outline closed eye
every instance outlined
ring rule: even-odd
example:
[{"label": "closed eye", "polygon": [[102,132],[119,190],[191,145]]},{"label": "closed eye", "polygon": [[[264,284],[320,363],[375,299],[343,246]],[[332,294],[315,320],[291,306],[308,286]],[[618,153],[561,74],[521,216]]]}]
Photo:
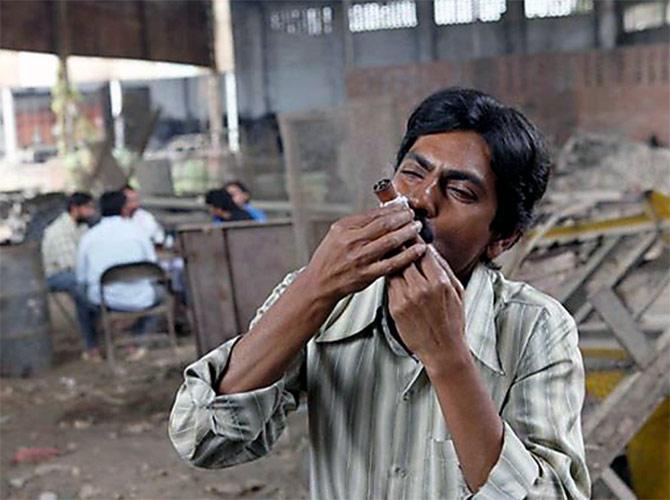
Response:
[{"label": "closed eye", "polygon": [[407,176],[412,177],[419,179],[423,179],[423,174],[415,170],[413,170],[409,168],[403,168],[401,171],[402,174]]},{"label": "closed eye", "polygon": [[473,202],[477,200],[477,196],[473,193],[467,190],[458,187],[452,186],[447,186],[446,190],[454,196],[461,201],[468,202]]}]

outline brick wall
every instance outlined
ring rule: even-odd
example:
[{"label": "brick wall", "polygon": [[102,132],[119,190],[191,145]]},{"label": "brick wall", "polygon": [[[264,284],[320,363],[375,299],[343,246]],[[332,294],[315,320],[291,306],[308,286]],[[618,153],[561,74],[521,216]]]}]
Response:
[{"label": "brick wall", "polygon": [[431,92],[450,85],[471,86],[490,93],[505,103],[517,106],[537,124],[554,143],[561,144],[575,131],[583,131],[616,134],[633,140],[646,141],[654,134],[665,146],[670,145],[670,45],[660,44],[615,49],[609,51],[501,56],[464,62],[439,62],[354,70],[347,77],[347,98],[359,100],[387,95],[397,101],[398,120],[404,122],[412,108]]}]

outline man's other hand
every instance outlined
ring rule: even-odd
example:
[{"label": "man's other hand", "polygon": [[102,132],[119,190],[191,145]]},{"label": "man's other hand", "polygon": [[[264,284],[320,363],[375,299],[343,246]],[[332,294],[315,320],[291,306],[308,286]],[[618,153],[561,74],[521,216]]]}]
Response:
[{"label": "man's other hand", "polygon": [[429,370],[432,365],[447,368],[463,354],[464,334],[463,287],[447,263],[431,245],[428,250],[416,263],[407,267],[401,272],[389,278],[389,309],[403,343]]}]

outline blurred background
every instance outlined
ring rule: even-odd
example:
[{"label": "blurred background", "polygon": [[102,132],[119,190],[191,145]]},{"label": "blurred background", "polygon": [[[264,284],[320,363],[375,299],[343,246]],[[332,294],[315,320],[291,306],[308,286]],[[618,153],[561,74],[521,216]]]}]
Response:
[{"label": "blurred background", "polygon": [[[256,463],[219,474],[194,471],[179,463],[165,437],[165,421],[183,367],[201,353],[243,330],[254,310],[285,272],[303,265],[332,220],[375,204],[371,184],[390,172],[408,113],[431,92],[452,85],[478,88],[523,111],[546,135],[554,160],[553,178],[533,232],[500,263],[508,275],[526,280],[560,298],[577,318],[589,372],[585,432],[592,451],[596,498],[669,498],[667,331],[670,320],[668,229],[670,209],[670,5],[667,0],[477,0],[302,1],[210,0],[130,1],[0,0],[0,249],[3,364],[0,394],[1,496],[16,498],[302,498],[306,496],[306,416],[300,409],[275,454]],[[171,251],[182,263],[191,298],[177,314],[179,349],[155,348],[142,363],[121,363],[110,380],[108,367],[82,364],[76,324],[67,321],[73,305],[56,301],[46,292],[37,248],[45,227],[62,212],[66,195],[79,189],[96,195],[128,183],[138,189],[143,204],[178,243]],[[233,179],[242,180],[253,195],[253,205],[267,212],[268,223],[212,228],[203,193]],[[20,449],[58,450],[47,458],[23,460]],[[632,376],[639,383],[632,392],[618,383]],[[37,306],[17,311],[16,300]],[[39,352],[24,347],[29,340],[41,345]],[[210,296],[221,297],[221,307],[211,305]],[[633,422],[624,430],[614,424],[622,420]],[[647,357],[629,346],[642,344]]]}]

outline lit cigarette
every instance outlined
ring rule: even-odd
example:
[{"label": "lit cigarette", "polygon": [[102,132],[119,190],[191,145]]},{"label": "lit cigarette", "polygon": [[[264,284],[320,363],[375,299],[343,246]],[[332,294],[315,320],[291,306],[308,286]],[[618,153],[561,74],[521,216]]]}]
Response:
[{"label": "lit cigarette", "polygon": [[401,203],[409,207],[408,199],[404,196],[398,194],[389,178],[385,178],[380,180],[373,185],[373,190],[380,202],[382,207],[391,204]]},{"label": "lit cigarette", "polygon": [[[409,207],[409,199],[403,195],[398,194],[393,185],[391,180],[387,178],[383,178],[375,183],[373,186],[373,191],[379,200],[382,207],[393,204],[402,204]],[[419,234],[426,243],[431,243],[434,238],[432,231],[429,226],[425,217],[419,215],[415,213],[415,220],[422,222],[422,228]]]}]

